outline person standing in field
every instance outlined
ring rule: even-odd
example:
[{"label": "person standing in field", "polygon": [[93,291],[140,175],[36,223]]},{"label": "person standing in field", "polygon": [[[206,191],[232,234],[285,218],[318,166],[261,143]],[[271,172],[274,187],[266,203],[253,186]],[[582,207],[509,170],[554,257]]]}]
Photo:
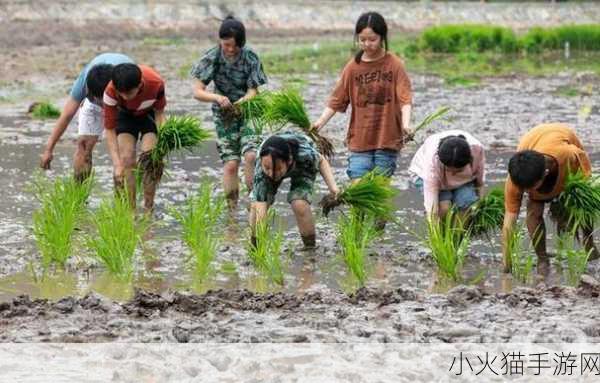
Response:
[{"label": "person standing in field", "polygon": [[409,169],[413,185],[419,190],[423,192],[425,209],[428,218],[433,217],[444,217],[453,206],[463,212],[470,206],[482,197],[485,173],[485,151],[480,141],[467,132],[460,130],[449,130],[429,136],[417,151],[412,160]]},{"label": "person standing in field", "polygon": [[91,174],[93,149],[102,136],[104,129],[104,121],[102,111],[102,99],[105,88],[111,79],[113,66],[124,63],[133,63],[132,59],[121,53],[104,53],[97,56],[84,67],[73,84],[68,98],[54,127],[40,158],[40,167],[45,170],[49,169],[52,161],[54,148],[64,133],[75,114],[79,111],[78,120],[78,134],[77,145],[73,160],[74,176],[79,181],[83,181]]},{"label": "person standing in field", "polygon": [[[246,46],[246,33],[243,23],[229,15],[222,23],[219,30],[219,45],[208,50],[196,64],[192,67],[191,74],[195,80],[194,85],[194,98],[202,102],[211,102],[215,127],[218,136],[217,147],[221,159],[223,163],[223,185],[229,208],[233,210],[237,205],[239,194],[239,186],[238,171],[241,159],[244,158],[244,179],[248,191],[252,191],[252,183],[256,159],[256,149],[259,143],[260,139],[246,121],[241,117],[236,115],[233,110],[235,104],[254,97],[258,92],[258,87],[268,82],[258,55],[251,49]],[[212,81],[214,85],[214,91],[210,91],[206,88]]]},{"label": "person standing in field", "polygon": [[350,152],[348,160],[347,173],[351,180],[356,180],[375,168],[390,177],[394,174],[398,153],[404,144],[412,135],[410,127],[412,95],[411,84],[401,59],[388,51],[388,29],[384,18],[378,12],[368,12],[360,15],[355,28],[355,37],[360,48],[359,52],[346,64],[324,111],[312,127],[320,131],[337,112],[344,112],[351,105],[351,115],[346,140]]},{"label": "person standing in field", "polygon": [[[103,99],[107,146],[113,163],[115,184],[117,191],[125,185],[131,207],[135,209],[136,197],[136,183],[135,170],[137,165],[136,152],[137,141],[140,141],[142,154],[150,151],[157,145],[157,128],[165,122],[164,110],[167,104],[164,81],[156,71],[147,66],[125,63],[116,66],[113,70],[112,80],[106,88]],[[161,165],[157,165],[159,172],[154,169],[140,169],[143,173],[144,203],[145,212],[149,214],[153,211],[156,188],[160,180],[162,169]]]},{"label": "person standing in field", "polygon": [[[512,270],[508,250],[508,239],[517,220],[523,195],[528,193],[527,206],[526,225],[538,259],[538,273],[546,275],[549,267],[549,259],[546,249],[546,229],[544,219],[545,204],[549,204],[551,215],[557,222],[559,233],[567,229],[567,220],[555,199],[564,189],[566,178],[569,171],[574,172],[581,171],[587,176],[591,176],[591,162],[580,141],[573,130],[568,125],[560,123],[550,123],[536,126],[522,137],[517,148],[517,153],[512,156],[508,165],[508,176],[505,182],[505,212],[502,233],[503,260],[504,272],[508,273]],[[582,227],[583,240],[586,250],[590,252],[590,259],[596,259],[600,256],[593,242],[593,227]]]}]

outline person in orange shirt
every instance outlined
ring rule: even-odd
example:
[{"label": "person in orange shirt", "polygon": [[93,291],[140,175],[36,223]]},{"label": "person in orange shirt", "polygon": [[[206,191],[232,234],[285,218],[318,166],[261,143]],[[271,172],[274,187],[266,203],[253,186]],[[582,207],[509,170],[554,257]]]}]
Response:
[{"label": "person in orange shirt", "polygon": [[[567,124],[554,123],[538,125],[522,137],[517,149],[517,153],[509,160],[508,170],[509,174],[505,183],[505,213],[502,233],[503,263],[505,272],[511,272],[511,263],[507,248],[508,238],[518,217],[524,192],[528,194],[526,224],[538,258],[538,273],[545,274],[549,268],[548,255],[546,249],[546,232],[544,220],[544,209],[546,204],[550,203],[550,210],[560,232],[566,230],[567,226],[564,218],[555,213],[559,211],[555,198],[563,191],[568,171],[576,172],[580,170],[587,176],[591,176],[591,165],[590,160],[575,132]],[[586,250],[591,251],[590,259],[598,258],[598,251],[593,242],[593,227],[582,228],[583,234],[583,242]]]}]

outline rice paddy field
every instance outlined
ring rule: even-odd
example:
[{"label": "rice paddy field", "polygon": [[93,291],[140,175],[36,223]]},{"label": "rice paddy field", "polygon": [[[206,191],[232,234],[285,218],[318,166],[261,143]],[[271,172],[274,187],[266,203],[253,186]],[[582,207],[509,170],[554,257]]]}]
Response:
[{"label": "rice paddy field", "polygon": [[[213,183],[212,192],[220,192],[221,166],[213,139],[209,139],[194,152],[172,156],[157,192],[155,218],[139,235],[130,270],[122,275],[109,274],[89,239],[99,240],[93,219],[77,220],[71,239],[72,250],[65,270],[42,266],[42,257],[36,246],[32,216],[41,205],[31,190],[42,149],[55,120],[32,118],[27,109],[33,101],[45,101],[61,106],[78,67],[93,55],[93,49],[72,47],[44,62],[45,52],[0,52],[19,75],[4,74],[0,108],[0,178],[4,183],[0,212],[0,342],[103,342],[107,341],[184,342],[599,342],[600,327],[595,308],[600,291],[600,267],[597,260],[589,263],[580,281],[555,264],[543,281],[534,270],[524,279],[502,274],[499,235],[471,239],[458,277],[449,279],[436,272],[436,266],[422,238],[427,232],[422,210],[422,196],[409,186],[408,163],[427,134],[449,128],[467,129],[487,146],[487,189],[503,184],[508,160],[520,136],[538,123],[560,121],[573,125],[590,154],[595,174],[600,171],[600,80],[593,71],[558,69],[550,75],[516,74],[479,77],[475,83],[449,83],[446,78],[407,66],[414,88],[414,124],[445,105],[451,107],[445,118],[432,123],[402,150],[392,184],[399,192],[394,198],[394,222],[389,222],[380,238],[368,239],[361,269],[353,274],[337,242],[338,221],[348,208],[337,208],[326,218],[319,215],[318,202],[327,190],[319,176],[312,205],[317,217],[317,250],[301,251],[302,243],[285,196],[289,183],[285,181],[277,199],[274,231],[281,228],[283,239],[278,245],[277,278],[260,271],[249,255],[246,193],[235,214],[186,221],[174,211],[184,212],[202,184]],[[121,48],[139,61],[155,66],[166,79],[169,114],[198,116],[204,127],[213,130],[209,106],[193,101],[191,83],[183,70],[209,46],[208,40],[185,40],[174,45],[162,40],[149,40],[142,44],[126,41]],[[337,73],[316,67],[303,74],[268,73],[270,90],[293,84],[299,86],[312,120],[318,117],[337,78]],[[98,214],[112,192],[112,167],[103,142],[94,153],[95,180],[84,211]],[[349,182],[345,173],[347,152],[343,144],[348,117],[337,114],[323,133],[335,144],[334,171],[339,186]],[[57,147],[49,176],[53,180],[70,174],[76,127],[74,122]],[[289,49],[290,42],[316,52],[331,42],[287,37],[255,40],[259,53],[272,56]],[[203,222],[218,222],[210,232],[209,267],[194,257],[198,241],[184,237],[183,220],[188,227],[202,227]],[[551,230],[548,242],[552,254],[559,243]],[[33,62],[40,62],[35,71],[27,70]]]}]

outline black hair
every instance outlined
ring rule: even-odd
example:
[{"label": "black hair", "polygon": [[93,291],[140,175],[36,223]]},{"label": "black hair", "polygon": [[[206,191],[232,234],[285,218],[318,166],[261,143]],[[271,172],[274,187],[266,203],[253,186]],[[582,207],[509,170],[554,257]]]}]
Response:
[{"label": "black hair", "polygon": [[511,179],[514,184],[521,188],[531,188],[538,182],[543,179],[546,167],[546,161],[543,154],[532,150],[526,150],[515,153],[509,161],[508,167],[508,171]]},{"label": "black hair", "polygon": [[115,87],[119,92],[127,92],[139,86],[142,80],[142,73],[140,68],[136,64],[130,63],[123,63],[114,67],[112,74],[112,80]]},{"label": "black hair", "polygon": [[273,135],[263,142],[259,155],[261,158],[270,155],[274,164],[278,160],[286,162],[297,157],[299,147],[299,143],[294,139],[285,139],[277,135]]},{"label": "black hair", "polygon": [[219,32],[219,39],[225,39],[234,38],[236,45],[240,48],[244,47],[246,42],[246,32],[244,24],[240,21],[229,15],[223,21],[220,27]]},{"label": "black hair", "polygon": [[438,146],[438,151],[437,151],[440,162],[446,166],[456,168],[461,168],[472,162],[472,155],[470,146],[464,135],[454,135],[445,137],[441,140]]},{"label": "black hair", "polygon": [[[388,27],[386,22],[383,16],[377,12],[366,12],[361,15],[358,19],[356,23],[355,30],[355,41],[359,40],[358,39],[358,35],[366,28],[371,28],[376,34],[380,36],[384,44],[385,51],[389,50],[388,49]],[[355,62],[359,64],[365,51],[361,50],[355,55]]]},{"label": "black hair", "polygon": [[87,74],[86,81],[87,95],[97,98],[102,98],[105,89],[112,77],[113,65],[109,64],[100,64],[92,67]]}]

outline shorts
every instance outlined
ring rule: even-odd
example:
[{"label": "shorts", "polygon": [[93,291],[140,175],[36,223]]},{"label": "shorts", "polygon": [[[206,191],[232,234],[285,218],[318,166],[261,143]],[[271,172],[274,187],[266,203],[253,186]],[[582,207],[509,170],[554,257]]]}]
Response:
[{"label": "shorts", "polygon": [[137,139],[141,138],[144,134],[151,133],[157,133],[157,129],[154,110],[140,116],[136,116],[128,112],[119,109],[117,120],[117,127],[116,131],[117,135],[125,133],[131,134],[133,136]]},{"label": "shorts", "polygon": [[225,123],[219,115],[214,115],[215,128],[217,133],[217,148],[222,162],[235,160],[239,161],[246,152],[257,149],[261,141],[260,136],[256,135],[253,129],[248,126],[242,118]]},{"label": "shorts", "polygon": [[350,152],[348,159],[347,175],[348,175],[350,179],[357,179],[376,168],[389,178],[394,174],[396,167],[396,163],[398,152],[393,150],[370,150],[372,151],[358,152]]},{"label": "shorts", "polygon": [[91,102],[86,98],[79,110],[78,119],[78,136],[96,136],[101,139],[104,129],[104,116],[102,107]]},{"label": "shorts", "polygon": [[[470,182],[452,190],[440,190],[438,197],[439,202],[448,201],[458,208],[464,210],[479,200],[479,199],[474,182]],[[423,192],[423,179],[419,177],[416,177],[412,182],[414,187],[421,192]]]}]

